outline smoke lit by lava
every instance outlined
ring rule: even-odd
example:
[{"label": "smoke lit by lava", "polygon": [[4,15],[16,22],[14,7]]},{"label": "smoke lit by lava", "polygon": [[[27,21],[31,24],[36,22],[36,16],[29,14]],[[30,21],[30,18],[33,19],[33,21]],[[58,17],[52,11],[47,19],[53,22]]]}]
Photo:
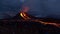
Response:
[{"label": "smoke lit by lava", "polygon": [[42,20],[40,19],[33,19],[32,17],[28,17],[31,15],[27,14],[27,11],[29,11],[29,8],[27,7],[25,7],[21,10],[20,15],[24,20],[29,21],[37,22],[42,24],[47,25],[48,24],[49,25],[53,25],[60,28],[60,24],[53,22],[44,22],[42,18]]}]

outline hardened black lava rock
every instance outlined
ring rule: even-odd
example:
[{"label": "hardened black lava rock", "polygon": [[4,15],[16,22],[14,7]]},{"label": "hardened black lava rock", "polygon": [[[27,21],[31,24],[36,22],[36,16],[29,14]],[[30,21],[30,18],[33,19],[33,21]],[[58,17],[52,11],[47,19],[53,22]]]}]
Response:
[{"label": "hardened black lava rock", "polygon": [[[45,25],[37,22],[27,21],[24,20],[20,17],[22,16],[15,16],[14,18],[8,19],[1,19],[0,22],[0,34],[52,34],[57,33],[55,34],[60,34],[60,28],[57,27],[52,25]],[[17,17],[17,18],[16,19],[16,17]],[[18,20],[18,18],[19,18],[19,19]]]}]

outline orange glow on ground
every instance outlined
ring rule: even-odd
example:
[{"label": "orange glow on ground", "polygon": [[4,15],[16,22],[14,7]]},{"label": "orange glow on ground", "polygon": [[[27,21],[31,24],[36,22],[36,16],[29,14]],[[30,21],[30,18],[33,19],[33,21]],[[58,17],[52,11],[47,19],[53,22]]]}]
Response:
[{"label": "orange glow on ground", "polygon": [[21,10],[20,16],[25,20],[27,20],[40,23],[46,25],[53,25],[60,28],[60,24],[52,22],[46,22],[42,21],[39,19],[33,19],[31,18],[26,14],[29,9],[26,7],[25,6],[23,10]]}]

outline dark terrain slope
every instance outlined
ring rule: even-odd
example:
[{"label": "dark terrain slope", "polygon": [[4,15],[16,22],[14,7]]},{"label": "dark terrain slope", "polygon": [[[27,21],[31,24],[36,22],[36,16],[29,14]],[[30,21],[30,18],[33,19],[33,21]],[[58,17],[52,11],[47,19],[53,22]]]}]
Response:
[{"label": "dark terrain slope", "polygon": [[0,22],[0,34],[60,34],[60,28],[50,25],[44,25],[37,22],[28,21],[24,21],[21,16],[20,17],[18,13],[17,16],[14,17],[9,19],[1,19]]}]

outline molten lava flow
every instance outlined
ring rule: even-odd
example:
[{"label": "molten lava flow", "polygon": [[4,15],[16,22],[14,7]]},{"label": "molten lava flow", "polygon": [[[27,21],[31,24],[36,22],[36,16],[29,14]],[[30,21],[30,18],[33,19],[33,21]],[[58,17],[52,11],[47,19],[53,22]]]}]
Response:
[{"label": "molten lava flow", "polygon": [[23,10],[21,10],[20,16],[25,20],[33,21],[34,22],[38,22],[45,25],[50,24],[48,25],[53,25],[59,27],[60,27],[60,24],[49,22],[45,22],[40,19],[32,19],[32,18],[28,16],[27,11],[30,10],[26,7],[25,9],[25,6]]},{"label": "molten lava flow", "polygon": [[30,9],[27,7],[23,7],[23,9],[21,11],[20,16],[24,18],[22,19],[26,19],[24,20],[30,19],[27,14],[27,11]]},{"label": "molten lava flow", "polygon": [[20,14],[22,18],[23,16],[23,19],[27,20],[30,19],[25,12],[21,12]]}]

